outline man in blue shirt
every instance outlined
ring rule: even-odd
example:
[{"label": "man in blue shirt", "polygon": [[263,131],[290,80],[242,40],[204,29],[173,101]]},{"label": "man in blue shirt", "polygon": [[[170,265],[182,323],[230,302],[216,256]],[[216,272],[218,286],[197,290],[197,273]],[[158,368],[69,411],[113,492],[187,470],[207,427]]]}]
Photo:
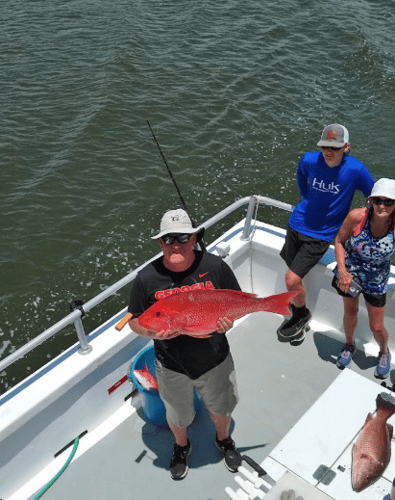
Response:
[{"label": "man in blue shirt", "polygon": [[299,162],[297,169],[297,181],[302,198],[292,213],[288,224],[286,240],[280,254],[289,268],[285,277],[287,291],[301,291],[292,300],[291,308],[293,313],[290,319],[283,324],[278,331],[279,336],[291,341],[300,336],[300,329],[312,316],[306,305],[306,291],[302,279],[324,254],[337,233],[350,208],[355,191],[359,190],[368,198],[374,183],[373,178],[365,165],[348,154],[350,147],[349,132],[342,124],[332,124],[325,127],[318,144],[322,152],[306,153]]}]

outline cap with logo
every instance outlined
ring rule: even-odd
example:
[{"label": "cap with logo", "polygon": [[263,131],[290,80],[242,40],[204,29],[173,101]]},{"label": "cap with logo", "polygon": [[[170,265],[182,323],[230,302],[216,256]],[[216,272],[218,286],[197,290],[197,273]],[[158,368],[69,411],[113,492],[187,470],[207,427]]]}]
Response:
[{"label": "cap with logo", "polygon": [[320,147],[341,147],[350,142],[349,137],[349,133],[346,127],[342,125],[338,124],[332,124],[325,127],[322,133],[320,141],[316,144]]},{"label": "cap with logo", "polygon": [[205,227],[199,228],[193,228],[191,220],[186,211],[182,209],[177,209],[175,210],[171,210],[165,213],[161,219],[160,228],[160,232],[151,238],[154,239],[158,239],[166,235],[171,234],[193,234],[197,233],[197,242],[203,237],[205,231]]},{"label": "cap with logo", "polygon": [[380,196],[395,200],[395,180],[390,178],[380,178],[374,185],[371,193],[369,197],[373,197]]}]

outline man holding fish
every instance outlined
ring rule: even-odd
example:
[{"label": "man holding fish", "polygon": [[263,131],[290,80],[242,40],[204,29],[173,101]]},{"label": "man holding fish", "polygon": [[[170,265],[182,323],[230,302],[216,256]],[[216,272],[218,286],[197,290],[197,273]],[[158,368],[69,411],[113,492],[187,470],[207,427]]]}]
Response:
[{"label": "man holding fish", "polygon": [[154,339],[156,360],[156,369],[160,395],[166,408],[166,415],[169,426],[175,438],[175,442],[170,464],[171,479],[181,480],[187,475],[192,448],[187,433],[187,428],[194,420],[194,388],[198,390],[216,428],[216,445],[223,455],[226,468],[235,473],[241,463],[241,457],[229,433],[232,413],[238,401],[234,364],[225,333],[233,327],[233,321],[227,317],[219,317],[215,330],[208,336],[181,335],[179,326],[159,330],[144,326],[138,321],[139,316],[157,301],[176,293],[198,290],[220,289],[241,290],[237,280],[229,266],[220,258],[207,252],[195,251],[194,246],[203,237],[204,229],[193,228],[190,218],[184,210],[178,209],[165,213],[161,221],[160,232],[152,238],[158,240],[163,256],[148,264],[137,276],[132,287],[129,310],[133,316],[129,323],[131,329],[140,335]]}]

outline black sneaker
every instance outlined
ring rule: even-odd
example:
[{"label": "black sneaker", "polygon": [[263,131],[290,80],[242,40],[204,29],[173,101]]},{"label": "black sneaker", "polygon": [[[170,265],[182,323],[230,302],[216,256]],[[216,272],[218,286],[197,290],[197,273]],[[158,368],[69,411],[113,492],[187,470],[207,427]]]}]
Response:
[{"label": "black sneaker", "polygon": [[192,451],[192,447],[189,439],[186,447],[182,447],[175,443],[173,447],[173,454],[171,458],[170,465],[170,472],[172,480],[181,480],[185,478],[188,472],[189,466],[189,457]]},{"label": "black sneaker", "polygon": [[291,340],[299,335],[302,328],[309,322],[312,317],[310,310],[306,308],[305,310],[305,314],[302,316],[295,314],[295,308],[291,303],[292,316],[282,324],[278,330],[278,334],[282,337],[288,340]]},{"label": "black sneaker", "polygon": [[230,436],[227,439],[220,441],[216,438],[215,442],[217,447],[224,456],[224,461],[225,465],[229,471],[233,472],[237,472],[238,468],[242,462],[242,458],[235,445],[235,443]]}]

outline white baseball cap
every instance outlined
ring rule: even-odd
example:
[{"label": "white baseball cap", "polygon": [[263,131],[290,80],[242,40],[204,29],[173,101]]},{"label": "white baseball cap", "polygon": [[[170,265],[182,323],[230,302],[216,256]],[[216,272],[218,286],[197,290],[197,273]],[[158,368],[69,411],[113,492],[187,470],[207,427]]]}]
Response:
[{"label": "white baseball cap", "polygon": [[395,200],[395,180],[390,178],[380,178],[374,185],[371,193],[369,197],[373,197],[380,196]]},{"label": "white baseball cap", "polygon": [[195,228],[192,226],[192,222],[186,211],[182,209],[177,209],[175,210],[171,210],[165,213],[161,219],[160,228],[160,232],[156,235],[151,238],[154,239],[158,239],[168,234],[193,234],[197,233],[197,242],[204,236],[205,228]]},{"label": "white baseball cap", "polygon": [[350,142],[349,137],[349,133],[346,127],[342,125],[338,124],[332,124],[325,127],[322,133],[321,140],[316,145],[320,147],[324,146],[329,147],[341,147]]}]

